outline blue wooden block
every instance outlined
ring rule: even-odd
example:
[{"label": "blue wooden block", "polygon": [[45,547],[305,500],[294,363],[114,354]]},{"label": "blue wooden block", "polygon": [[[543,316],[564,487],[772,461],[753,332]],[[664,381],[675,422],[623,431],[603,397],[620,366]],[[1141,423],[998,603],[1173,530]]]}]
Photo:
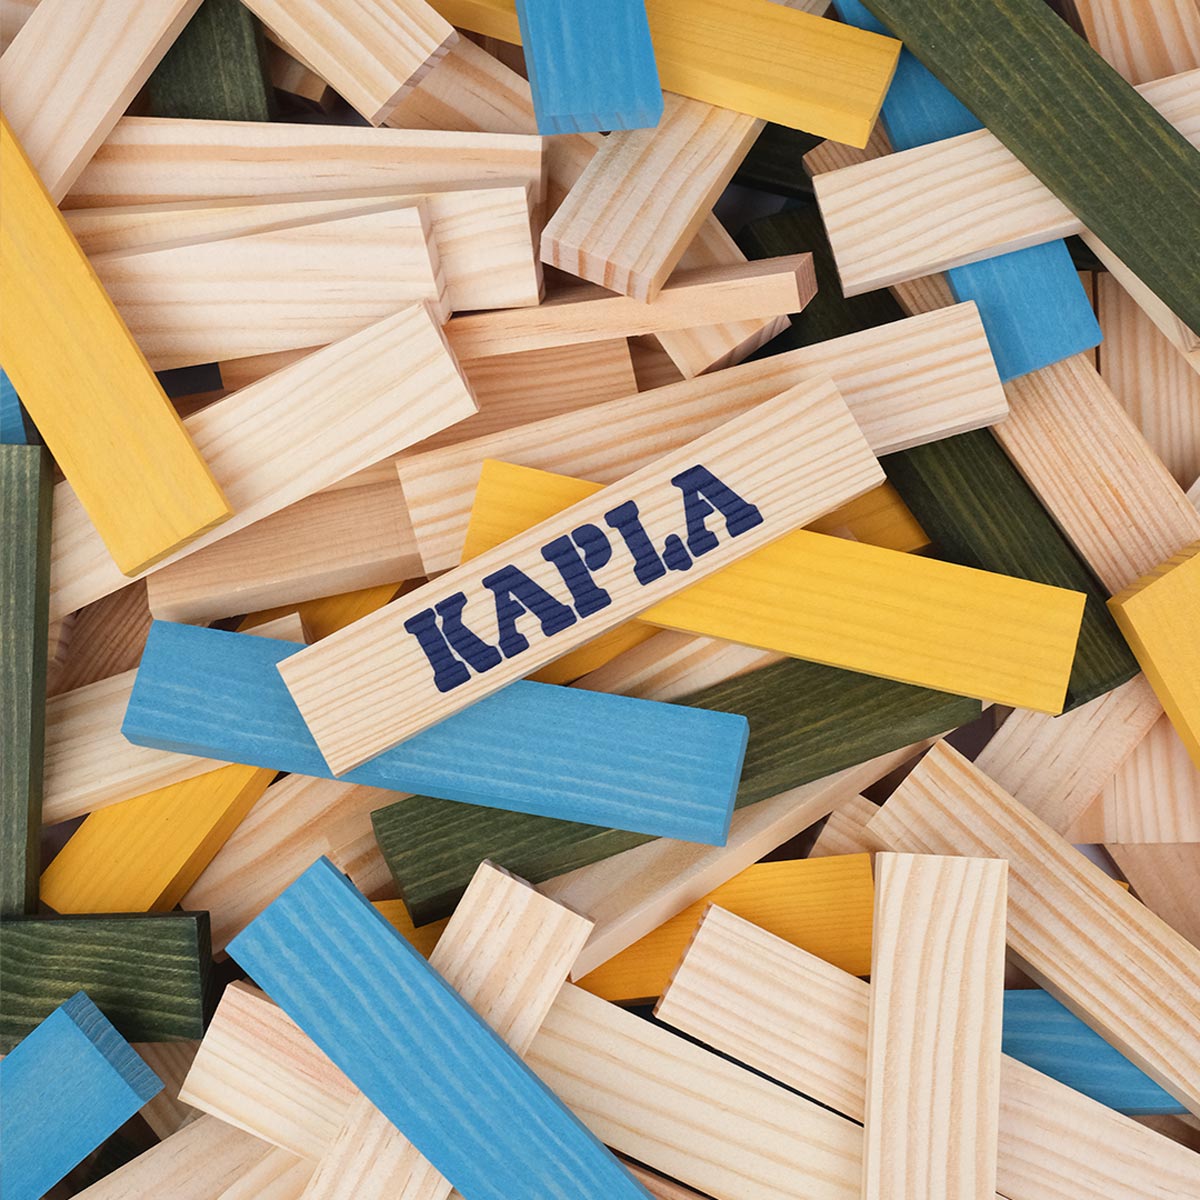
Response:
[{"label": "blue wooden block", "polygon": [[[519,681],[342,776],[343,781],[698,842],[724,844],[750,728],[742,716],[530,682]],[[272,639],[155,621],[146,644],[122,730],[129,741],[166,750],[326,778],[333,777],[278,672],[277,664],[303,647]]]},{"label": "blue wooden block", "polygon": [[[1102,340],[1099,325],[1064,242],[1060,240],[949,270],[945,274],[957,301],[976,301],[1001,378],[1007,381],[1096,346]],[[894,148],[899,151],[980,129],[980,121],[905,48],[883,105],[882,116]],[[890,34],[859,0],[835,0],[835,7],[843,21],[874,33]]]},{"label": "blue wooden block", "polygon": [[1113,1109],[1129,1115],[1185,1113],[1185,1108],[1099,1035],[1044,990],[1006,990],[1004,998],[1002,1048],[1003,1052]]},{"label": "blue wooden block", "polygon": [[644,0],[587,0],[586,4],[557,0],[515,0],[539,133],[543,135],[594,131],[636,129],[656,126],[663,113],[663,101]]},{"label": "blue wooden block", "polygon": [[228,945],[228,952],[467,1200],[647,1200],[648,1193],[458,994],[326,858],[320,858]]},{"label": "blue wooden block", "polygon": [[0,1062],[0,1109],[3,1113],[3,1134],[0,1138],[0,1195],[6,1200],[37,1200],[163,1088],[163,1083],[129,1045],[82,990],[48,1016]]},{"label": "blue wooden block", "polygon": [[0,367],[0,444],[19,445],[30,444],[23,412],[16,391],[6,373]]}]

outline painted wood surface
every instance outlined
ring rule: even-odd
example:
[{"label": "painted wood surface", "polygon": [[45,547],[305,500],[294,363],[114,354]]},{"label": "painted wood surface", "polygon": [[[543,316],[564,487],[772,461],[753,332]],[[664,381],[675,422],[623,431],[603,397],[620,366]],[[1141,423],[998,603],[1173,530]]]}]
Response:
[{"label": "painted wood surface", "polygon": [[3,368],[0,368],[0,444],[9,445],[20,445],[29,444],[32,439],[26,425],[26,419],[16,391]]},{"label": "painted wood surface", "polygon": [[[747,736],[746,718],[521,681],[355,771],[344,781],[405,791],[428,791],[471,804],[501,805],[598,824],[617,823],[702,841],[720,842],[725,835]],[[282,770],[329,779],[328,769],[276,670],[296,648],[262,638],[159,622],[152,629],[123,725],[124,735],[136,744]]]},{"label": "painted wood surface", "polygon": [[30,917],[5,919],[0,940],[0,992],[3,1002],[0,1018],[0,1049],[7,1052],[55,1008],[79,990],[85,990],[122,1035],[132,1041],[186,1040],[201,1037],[207,1016],[210,961],[209,928],[206,912],[109,916]]},{"label": "painted wood surface", "polygon": [[159,1091],[163,1085],[84,992],[78,992],[53,1011],[13,1050],[8,1053],[0,1067],[0,1084],[8,1114],[0,1157],[0,1184],[10,1200],[37,1200]]},{"label": "painted wood surface", "polygon": [[0,160],[5,198],[3,287],[0,302],[6,312],[0,349],[5,369],[120,572],[136,573],[231,516],[230,506],[65,225],[7,123],[0,125]]},{"label": "painted wood surface", "polygon": [[[255,977],[450,1182],[470,1197],[554,1196],[566,1193],[614,1198],[646,1195],[602,1146],[471,1008],[369,905],[327,860],[319,860],[230,944],[230,954]],[[285,960],[303,947],[310,964],[298,970]],[[352,972],[343,965],[346,944],[357,948]],[[363,972],[375,980],[370,998],[362,992]],[[419,1089],[400,1079],[420,1073]],[[386,1064],[378,1052],[387,1045]]]}]

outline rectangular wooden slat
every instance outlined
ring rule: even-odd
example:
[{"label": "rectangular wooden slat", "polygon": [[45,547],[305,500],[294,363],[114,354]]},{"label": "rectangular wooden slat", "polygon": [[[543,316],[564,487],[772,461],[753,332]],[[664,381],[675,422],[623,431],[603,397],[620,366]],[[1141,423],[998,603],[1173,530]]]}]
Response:
[{"label": "rectangular wooden slat", "polygon": [[1185,937],[1195,946],[1200,947],[1200,907],[1197,903],[1194,885],[1197,868],[1200,864],[1200,842],[1190,842],[1164,845],[1110,843],[1106,848],[1141,900],[1156,914]]},{"label": "rectangular wooden slat", "polygon": [[66,647],[65,660],[56,672],[50,694],[58,695],[136,668],[152,621],[148,606],[145,581],[130,584],[77,612],[71,621],[71,636]]},{"label": "rectangular wooden slat", "polygon": [[158,1137],[165,1139],[189,1122],[200,1116],[199,1112],[178,1101],[178,1092],[199,1047],[199,1040],[191,1041],[152,1043],[138,1043],[133,1047],[164,1083],[164,1088],[139,1113]]}]

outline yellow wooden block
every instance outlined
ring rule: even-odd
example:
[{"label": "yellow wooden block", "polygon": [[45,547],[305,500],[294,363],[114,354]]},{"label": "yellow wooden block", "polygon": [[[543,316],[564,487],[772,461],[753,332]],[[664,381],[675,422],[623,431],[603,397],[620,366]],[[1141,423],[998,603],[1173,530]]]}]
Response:
[{"label": "yellow wooden block", "polygon": [[[1061,712],[1083,611],[1084,594],[802,530],[784,537],[641,613],[641,622],[725,640],[921,686],[1052,713]],[[468,555],[502,541],[539,520],[600,490],[597,485],[490,460],[484,463],[466,542]]]},{"label": "yellow wooden block", "polygon": [[396,583],[376,586],[261,611],[247,616],[240,625],[241,630],[249,630],[289,613],[298,612],[309,643],[316,642],[377,610],[394,598],[402,584]]},{"label": "yellow wooden block", "polygon": [[135,575],[232,515],[226,499],[6,122],[0,119],[0,359],[44,439],[119,568],[124,574]]},{"label": "yellow wooden block", "polygon": [[1110,610],[1193,761],[1200,768],[1200,543],[1196,541],[1108,601]]},{"label": "yellow wooden block", "polygon": [[424,957],[428,958],[437,944],[450,919],[447,917],[420,927],[414,926],[409,916],[407,908],[402,900],[372,901],[374,906],[402,936],[406,938]]},{"label": "yellow wooden block", "polygon": [[848,530],[858,542],[907,553],[926,548],[931,541],[892,484],[884,483],[806,527],[815,532],[831,534],[839,530]]},{"label": "yellow wooden block", "polygon": [[629,1002],[659,997],[685,950],[707,905],[715,904],[857,976],[870,973],[874,887],[869,853],[754,864],[579,980],[579,986],[609,1001]]}]

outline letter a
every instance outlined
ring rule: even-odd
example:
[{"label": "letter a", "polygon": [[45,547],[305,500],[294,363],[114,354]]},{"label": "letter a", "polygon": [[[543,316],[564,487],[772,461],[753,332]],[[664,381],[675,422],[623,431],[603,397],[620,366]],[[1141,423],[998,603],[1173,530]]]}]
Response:
[{"label": "letter a", "polygon": [[[440,602],[433,608],[422,611],[405,622],[404,628],[416,637],[434,670],[434,684],[440,692],[448,692],[470,679],[470,673],[463,660],[481,674],[502,662],[500,653],[463,624],[462,613],[466,603],[466,594],[459,592]],[[455,650],[462,658],[456,657]]]},{"label": "letter a", "polygon": [[510,565],[482,579],[482,584],[494,592],[500,649],[506,658],[511,658],[528,648],[529,642],[516,628],[516,620],[527,612],[532,612],[540,621],[543,634],[549,637],[575,623],[577,619],[575,613],[516,567]]},{"label": "letter a", "polygon": [[672,478],[671,482],[682,491],[687,529],[687,545],[693,557],[699,557],[718,546],[718,538],[706,526],[706,518],[717,510],[725,517],[726,529],[732,538],[762,523],[763,518],[759,509],[745,500],[703,466],[697,465]]}]

